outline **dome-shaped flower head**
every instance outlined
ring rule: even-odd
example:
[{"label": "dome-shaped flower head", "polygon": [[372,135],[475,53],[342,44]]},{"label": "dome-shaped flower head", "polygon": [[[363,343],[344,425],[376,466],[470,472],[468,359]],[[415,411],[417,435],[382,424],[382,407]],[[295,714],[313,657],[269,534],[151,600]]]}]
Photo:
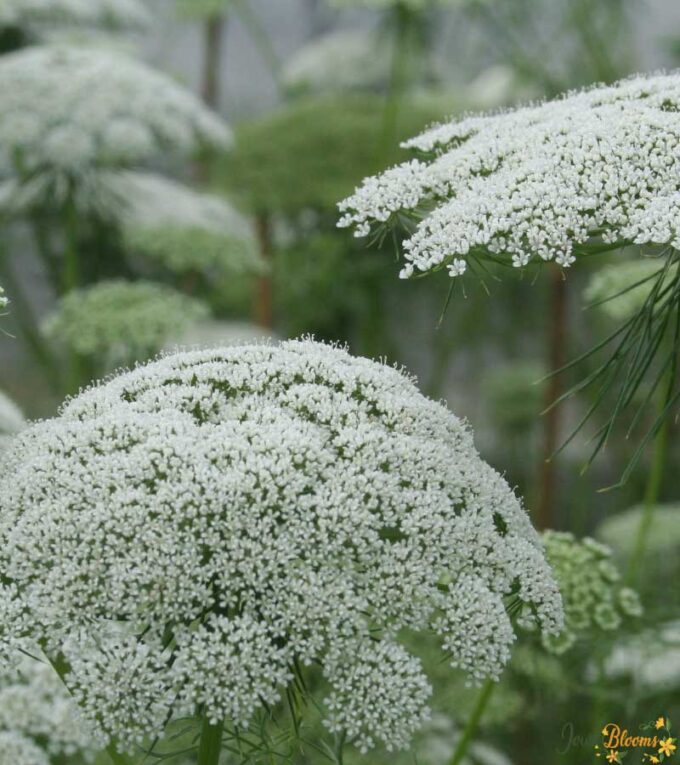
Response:
[{"label": "dome-shaped flower head", "polygon": [[326,724],[365,749],[378,742],[401,748],[426,717],[429,684],[419,661],[400,640],[401,630],[434,630],[449,661],[475,681],[499,676],[515,635],[506,605],[537,620],[548,633],[561,630],[561,601],[539,538],[510,486],[475,451],[471,431],[440,404],[426,399],[402,372],[313,341],[292,341],[278,345],[249,345],[172,355],[120,375],[69,400],[55,419],[34,425],[17,438],[0,471],[0,565],[4,576],[0,609],[15,616],[0,620],[7,649],[26,632],[70,666],[65,679],[88,721],[125,747],[161,732],[170,716],[199,713],[215,724],[224,718],[241,727],[265,704],[275,704],[289,682],[300,688],[300,673],[320,671],[327,684]]},{"label": "dome-shaped flower head", "polygon": [[0,4],[0,27],[11,27],[24,31],[32,38],[42,38],[46,33],[66,27],[77,28],[126,30],[145,28],[149,22],[149,13],[140,0],[3,0]]},{"label": "dome-shaped flower head", "polygon": [[680,246],[680,73],[640,77],[567,95],[562,98],[503,113],[467,117],[431,128],[403,145],[423,155],[364,181],[352,196],[341,203],[341,226],[355,226],[358,235],[368,234],[372,228],[412,217],[413,227],[404,244],[406,263],[400,274],[405,277],[446,267],[453,277],[464,273],[468,264],[491,254],[521,268],[536,259],[552,260],[567,267],[583,248],[595,244],[610,246],[653,243]]},{"label": "dome-shaped flower head", "polygon": [[204,303],[195,298],[184,295],[170,287],[152,282],[127,282],[123,280],[101,281],[93,286],[71,291],[60,300],[56,308],[45,322],[44,331],[48,339],[69,352],[93,361],[97,369],[107,372],[118,366],[146,360],[160,351],[166,343],[177,340],[192,324],[206,318],[208,310]]},{"label": "dome-shaped flower head", "polygon": [[3,94],[3,108],[0,114],[0,173],[23,177],[43,174],[65,176],[82,175],[94,169],[144,163],[169,153],[185,156],[207,145],[225,146],[230,142],[230,133],[223,123],[203,106],[197,98],[164,75],[135,60],[109,50],[44,46],[29,48],[4,56],[0,62],[0,90]]},{"label": "dome-shaped flower head", "polygon": [[198,272],[213,276],[223,276],[238,273],[257,273],[264,269],[252,223],[222,198],[214,195],[197,192],[187,186],[155,174],[125,171],[113,174],[104,184],[112,196],[120,200],[119,214],[124,243],[127,249],[150,259],[177,273]]}]

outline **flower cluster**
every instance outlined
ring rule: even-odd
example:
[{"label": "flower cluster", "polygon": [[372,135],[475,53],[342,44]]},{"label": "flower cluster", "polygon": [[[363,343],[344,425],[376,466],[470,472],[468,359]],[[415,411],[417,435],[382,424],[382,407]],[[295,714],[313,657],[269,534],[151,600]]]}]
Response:
[{"label": "flower cluster", "polygon": [[197,192],[188,187],[158,175],[129,171],[111,173],[105,184],[113,197],[119,199],[124,203],[120,212],[120,223],[126,248],[149,258],[176,272],[198,271],[202,273],[219,275],[260,271],[263,267],[252,226],[248,220],[234,209],[227,201],[214,195]]},{"label": "flower cluster", "polygon": [[195,96],[144,64],[113,51],[59,46],[45,46],[25,49],[2,57],[0,61],[0,90],[3,94],[3,108],[0,114],[0,172],[23,177],[43,172],[67,175],[81,174],[96,167],[125,166],[151,160],[168,151],[187,155],[205,144],[224,146],[230,142],[230,134],[220,120],[202,106]]},{"label": "flower cluster", "polygon": [[608,631],[617,630],[625,616],[641,616],[642,608],[637,592],[621,585],[619,571],[612,559],[612,553],[609,548],[590,538],[578,540],[569,532],[546,531],[543,536],[546,557],[552,567],[563,598],[565,621],[565,628],[559,636],[542,635],[542,640],[545,648],[556,653],[563,653],[573,645],[581,634],[593,629]]},{"label": "flower cluster", "polygon": [[[18,667],[0,672],[0,764],[11,765],[23,762],[49,765],[51,758],[70,758],[77,754],[89,754],[91,746],[95,743],[82,726],[78,718],[77,708],[57,674],[47,662],[24,658]],[[10,752],[16,753],[10,758]]]},{"label": "flower cluster", "polygon": [[563,629],[561,599],[538,536],[510,486],[475,451],[471,431],[440,404],[426,399],[401,371],[307,340],[178,353],[123,374],[70,399],[55,419],[37,424],[18,435],[0,470],[0,564],[5,575],[0,610],[16,616],[0,620],[0,647],[28,633],[71,666],[67,679],[87,719],[125,748],[161,731],[170,716],[202,712],[214,721],[227,715],[236,725],[247,725],[256,707],[276,700],[292,677],[314,663],[327,681],[327,726],[347,731],[360,749],[375,743],[402,747],[427,714],[428,679],[400,640],[403,630],[437,630],[454,665],[472,673],[471,680],[499,676],[515,635],[502,596],[507,595],[550,634]]},{"label": "flower cluster", "polygon": [[14,27],[28,30],[32,36],[42,36],[42,32],[63,26],[94,28],[134,29],[146,27],[149,21],[148,12],[140,0],[4,0],[0,6],[0,27]]},{"label": "flower cluster", "polygon": [[177,338],[189,325],[207,316],[207,309],[201,301],[181,294],[170,287],[150,282],[129,282],[116,280],[100,282],[94,286],[73,291],[62,298],[53,314],[46,320],[44,330],[48,337],[73,352],[102,362],[107,369],[139,360],[146,360],[155,354],[168,342]]},{"label": "flower cluster", "polygon": [[5,309],[8,304],[8,299],[5,295],[4,290],[0,285],[0,310]]},{"label": "flower cluster", "polygon": [[595,304],[600,311],[609,318],[618,322],[625,321],[639,312],[643,307],[652,290],[663,275],[663,281],[659,290],[664,289],[676,275],[676,265],[664,270],[665,260],[658,258],[648,258],[609,264],[603,267],[592,276],[584,294],[585,300],[591,304]]},{"label": "flower cluster", "polygon": [[367,235],[373,226],[393,223],[405,216],[414,218],[414,229],[404,244],[406,263],[400,275],[405,277],[447,266],[452,276],[460,276],[477,257],[498,256],[521,268],[533,260],[554,260],[564,267],[572,264],[581,246],[656,243],[680,247],[680,74],[634,77],[636,78],[567,95],[559,99],[503,113],[468,117],[436,126],[403,145],[424,154],[367,180],[342,204],[340,226],[355,226],[357,235]]}]

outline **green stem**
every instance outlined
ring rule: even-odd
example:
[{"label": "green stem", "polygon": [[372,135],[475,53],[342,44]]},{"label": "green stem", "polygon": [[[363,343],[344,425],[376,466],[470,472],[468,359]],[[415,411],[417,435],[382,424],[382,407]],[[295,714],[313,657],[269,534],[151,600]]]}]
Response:
[{"label": "green stem", "polygon": [[197,765],[218,765],[222,743],[222,738],[223,728],[222,724],[213,725],[205,714],[204,714],[202,725],[199,745]]},{"label": "green stem", "polygon": [[[664,418],[655,437],[651,469],[649,475],[644,497],[642,513],[636,537],[635,547],[628,566],[627,581],[632,584],[636,581],[640,570],[653,520],[654,512],[658,502],[666,459],[668,436],[668,418]],[[667,397],[659,400],[658,410],[660,414],[665,410]]]},{"label": "green stem", "polygon": [[497,683],[490,679],[485,682],[481,689],[474,708],[450,761],[448,765],[458,765],[462,762],[477,731],[478,725],[491,697]]}]

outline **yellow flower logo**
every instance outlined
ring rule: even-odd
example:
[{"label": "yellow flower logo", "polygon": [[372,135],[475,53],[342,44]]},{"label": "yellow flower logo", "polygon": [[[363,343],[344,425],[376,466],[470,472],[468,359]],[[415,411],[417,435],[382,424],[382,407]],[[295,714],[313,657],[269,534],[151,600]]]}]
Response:
[{"label": "yellow flower logo", "polygon": [[677,748],[674,743],[673,743],[675,739],[669,737],[669,738],[664,739],[659,742],[659,748],[658,753],[667,756],[671,756],[676,749]]},{"label": "yellow flower logo", "polygon": [[660,717],[656,720],[655,725],[655,727],[657,730],[662,728],[665,727],[665,719],[664,717]]},{"label": "yellow flower logo", "polygon": [[613,763],[619,763],[621,762],[618,755],[618,752],[614,750],[611,750],[608,754],[606,758],[608,762]]}]

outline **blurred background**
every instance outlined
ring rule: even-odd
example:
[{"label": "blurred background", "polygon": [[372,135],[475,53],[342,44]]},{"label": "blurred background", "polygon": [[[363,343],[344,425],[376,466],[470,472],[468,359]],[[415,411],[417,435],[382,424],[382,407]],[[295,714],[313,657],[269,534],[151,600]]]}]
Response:
[{"label": "blurred background", "polygon": [[[611,546],[622,577],[641,592],[644,616],[578,644],[562,657],[521,649],[480,723],[478,762],[589,763],[603,722],[643,723],[663,713],[680,720],[680,523],[674,503],[680,496],[678,425],[671,422],[662,459],[649,448],[625,486],[602,492],[617,481],[635,449],[621,433],[585,472],[595,420],[548,463],[592,404],[597,391],[586,390],[545,414],[541,412],[589,367],[545,380],[545,376],[607,336],[630,308],[625,298],[590,308],[612,285],[636,283],[626,254],[598,256],[568,272],[547,268],[530,277],[505,272],[452,291],[446,274],[408,282],[398,280],[398,241],[360,241],[336,227],[336,204],[365,177],[406,158],[398,143],[436,121],[471,111],[501,109],[581,86],[680,64],[680,4],[675,0],[475,0],[404,2],[373,0],[109,0],[36,2],[0,0],[0,281],[10,301],[0,322],[0,446],[31,419],[51,416],[63,398],[96,379],[175,347],[215,345],[245,339],[304,335],[347,344],[353,352],[403,365],[418,378],[422,389],[471,423],[481,453],[516,486],[538,526],[594,536]],[[425,759],[404,755],[404,762],[447,762],[447,735],[469,717],[474,692],[444,679]],[[648,517],[645,550],[636,549],[641,519]]]}]

